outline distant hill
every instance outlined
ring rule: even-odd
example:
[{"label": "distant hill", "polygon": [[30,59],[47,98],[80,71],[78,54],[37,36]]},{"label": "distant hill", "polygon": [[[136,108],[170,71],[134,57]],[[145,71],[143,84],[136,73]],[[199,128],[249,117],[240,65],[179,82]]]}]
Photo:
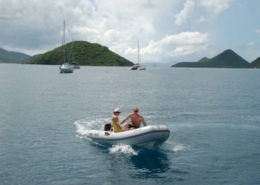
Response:
[{"label": "distant hill", "polygon": [[32,56],[22,53],[18,52],[8,51],[2,48],[0,48],[0,63],[25,63],[27,59],[28,59]]},{"label": "distant hill", "polygon": [[170,67],[172,64],[172,62],[144,62],[146,63],[142,63],[140,64],[146,67]]},{"label": "distant hill", "polygon": [[197,62],[208,62],[210,59],[206,57],[204,57]]},{"label": "distant hill", "polygon": [[[64,58],[68,59],[69,57],[72,43],[74,43],[74,62],[80,65],[97,66],[129,66],[133,65],[133,63],[126,59],[111,51],[106,47],[99,44],[94,43],[90,43],[86,41],[75,41],[69,43],[65,45],[66,51],[66,57]],[[62,47],[57,47],[59,48],[56,48],[51,51],[33,57],[26,63],[31,64],[39,64],[58,65],[62,63]]]},{"label": "distant hill", "polygon": [[258,58],[251,63],[250,62],[250,67],[253,68],[260,68],[260,57],[258,57]]},{"label": "distant hill", "polygon": [[190,67],[209,68],[246,68],[250,67],[248,62],[238,55],[233,51],[229,49],[230,50],[226,50],[218,55],[210,59],[209,59],[205,57],[201,59],[197,62],[181,62],[171,66],[172,67]]}]

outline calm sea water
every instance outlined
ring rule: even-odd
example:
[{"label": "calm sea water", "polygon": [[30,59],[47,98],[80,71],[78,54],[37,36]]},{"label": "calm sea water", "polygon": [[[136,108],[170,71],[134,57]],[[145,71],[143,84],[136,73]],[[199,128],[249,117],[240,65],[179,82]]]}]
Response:
[{"label": "calm sea water", "polygon": [[[207,69],[149,68],[145,71],[131,71],[124,67],[83,67],[72,74],[60,74],[57,66],[0,64],[0,184],[26,185],[31,184],[103,184],[107,185],[122,184],[141,184],[145,185],[160,184],[241,184],[251,185],[260,183],[260,70],[252,69]],[[138,106],[147,123],[151,125],[164,124],[171,130],[171,135],[165,144],[159,149],[153,149],[137,148],[125,145],[103,146],[92,142],[86,138],[86,132],[90,129],[101,129],[103,123],[109,122],[113,109],[118,106],[122,112],[119,119],[123,119],[130,112],[134,106]]]}]

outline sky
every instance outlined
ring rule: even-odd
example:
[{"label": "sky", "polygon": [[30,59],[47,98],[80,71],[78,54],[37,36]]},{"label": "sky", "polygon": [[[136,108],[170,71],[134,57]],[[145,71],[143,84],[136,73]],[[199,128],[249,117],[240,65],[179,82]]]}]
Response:
[{"label": "sky", "polygon": [[66,43],[77,40],[86,41],[93,43],[97,43],[107,47],[112,51],[135,63],[137,62],[138,44],[139,41],[140,63],[169,63],[174,64],[178,62],[189,61],[194,62],[199,60],[204,57],[211,58],[228,49],[230,49],[249,62],[251,62],[260,56],[260,0],[43,0],[0,0],[0,47],[9,51],[15,51],[24,53],[32,56],[38,54],[44,53],[62,45],[63,22],[66,21]]}]

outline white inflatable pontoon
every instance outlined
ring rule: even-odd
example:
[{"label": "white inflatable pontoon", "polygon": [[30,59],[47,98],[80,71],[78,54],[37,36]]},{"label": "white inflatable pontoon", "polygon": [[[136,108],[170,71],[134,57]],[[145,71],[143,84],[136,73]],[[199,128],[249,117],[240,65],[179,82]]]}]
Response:
[{"label": "white inflatable pontoon", "polygon": [[161,146],[168,138],[170,134],[170,131],[166,126],[162,125],[155,125],[157,126],[151,125],[153,126],[147,126],[136,129],[125,131],[114,133],[114,132],[98,130],[90,130],[88,134],[87,133],[87,137],[99,143],[106,144],[114,145],[119,143],[136,146],[144,145],[148,145],[149,147],[156,148]]}]

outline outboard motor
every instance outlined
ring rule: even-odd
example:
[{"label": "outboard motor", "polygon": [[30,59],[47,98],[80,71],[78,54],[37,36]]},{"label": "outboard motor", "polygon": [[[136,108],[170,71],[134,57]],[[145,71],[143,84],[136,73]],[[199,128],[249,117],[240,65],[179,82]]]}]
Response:
[{"label": "outboard motor", "polygon": [[109,131],[111,127],[111,123],[106,123],[104,126],[104,131]]}]

